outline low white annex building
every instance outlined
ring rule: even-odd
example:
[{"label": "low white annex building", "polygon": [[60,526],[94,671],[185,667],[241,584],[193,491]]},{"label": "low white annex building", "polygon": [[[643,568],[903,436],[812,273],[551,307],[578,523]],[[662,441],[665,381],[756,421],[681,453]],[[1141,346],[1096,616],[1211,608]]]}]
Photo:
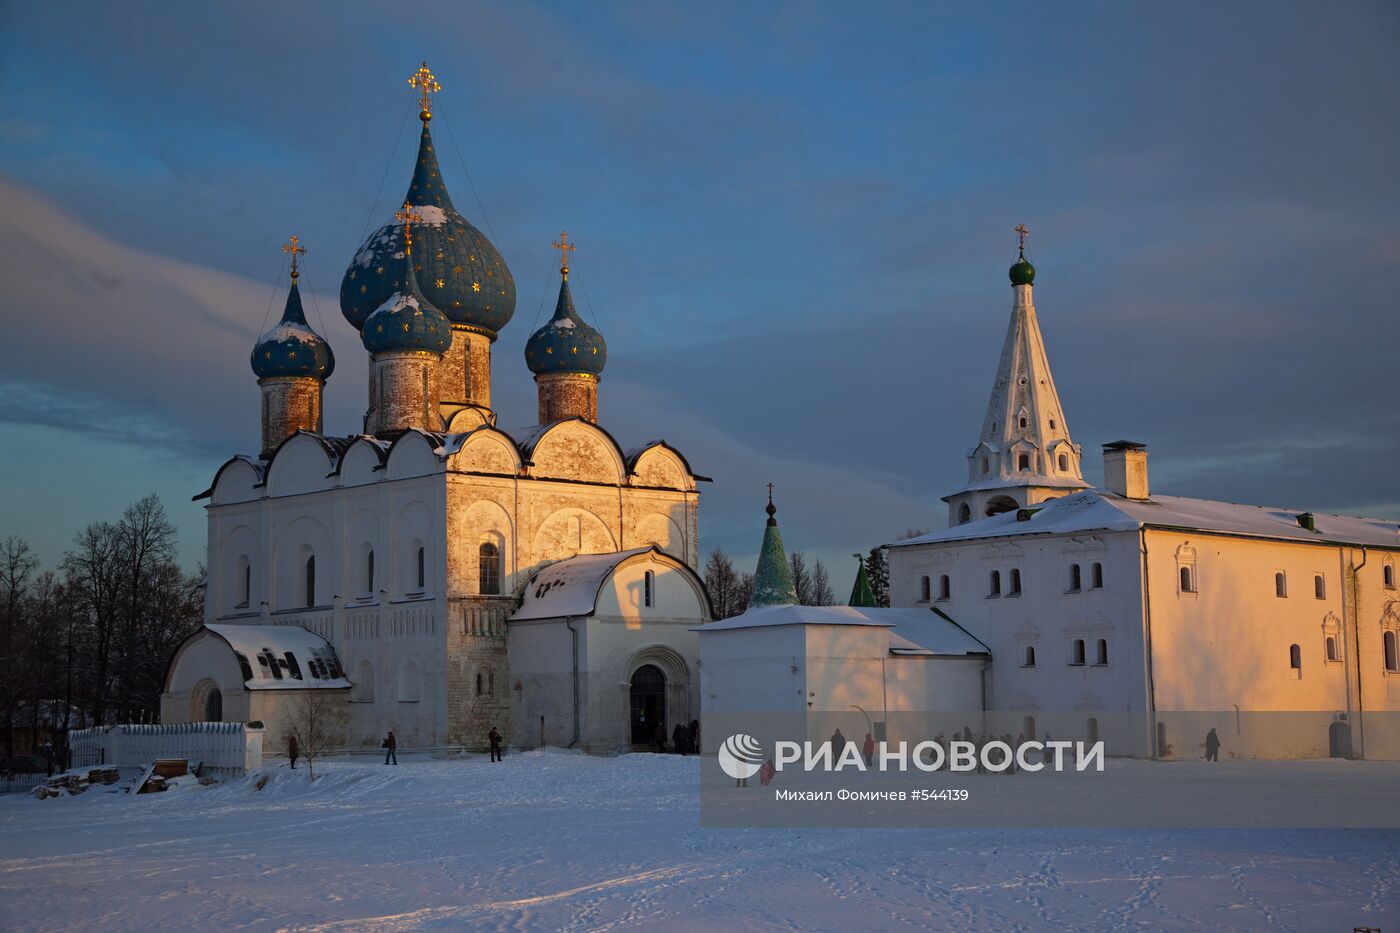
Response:
[{"label": "low white annex building", "polygon": [[1400,592],[1397,587],[1400,523],[1154,494],[1149,485],[1146,447],[1125,441],[1104,445],[1105,489],[1091,489],[1081,480],[1079,450],[1069,437],[1031,302],[1033,270],[1023,256],[1010,271],[1016,299],[982,437],[969,453],[970,483],[949,496],[949,528],[888,545],[891,605],[941,609],[990,647],[994,660],[986,695],[987,709],[1015,712],[1031,735],[1053,718],[1058,738],[1104,738],[1111,754],[1198,757],[1207,730],[1217,729],[1224,755],[1400,757]]},{"label": "low white annex building", "polygon": [[[695,635],[688,629],[711,618],[698,567],[698,477],[680,453],[659,439],[624,449],[598,422],[599,386],[608,355],[603,335],[577,315],[568,287],[568,236],[561,236],[561,281],[554,316],[527,341],[525,361],[537,384],[538,408],[525,428],[502,428],[492,405],[492,344],[515,310],[515,281],[496,248],[454,209],[441,177],[429,128],[431,101],[424,96],[416,167],[401,212],[370,235],[345,272],[340,295],[341,312],[360,334],[371,376],[364,424],[347,435],[326,434],[322,426],[322,392],[336,362],[328,344],[305,321],[298,285],[297,242],[291,242],[291,283],[282,320],[259,339],[250,358],[262,396],[262,442],[259,454],[235,456],[219,468],[207,493],[208,549],[205,625],[177,651],[167,671],[161,719],[168,724],[233,718],[264,721],[269,752],[284,751],[283,730],[299,689],[333,690],[342,703],[345,745],[376,750],[390,729],[402,748],[482,747],[493,725],[516,746],[547,742],[616,751],[663,719],[667,728],[695,717]],[[636,706],[631,692],[654,698]]]}]

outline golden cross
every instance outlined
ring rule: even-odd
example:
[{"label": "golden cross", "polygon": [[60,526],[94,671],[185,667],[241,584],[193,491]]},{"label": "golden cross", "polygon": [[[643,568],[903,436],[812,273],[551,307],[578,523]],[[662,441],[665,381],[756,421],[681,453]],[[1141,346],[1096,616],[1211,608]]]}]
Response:
[{"label": "golden cross", "polygon": [[411,255],[411,225],[414,218],[412,208],[406,200],[401,210],[397,211],[394,216],[402,225],[404,229],[405,249],[405,255]]},{"label": "golden cross", "polygon": [[576,245],[568,243],[566,231],[561,231],[560,240],[552,242],[552,247],[561,251],[561,273],[566,277],[568,273],[568,253],[576,250]]},{"label": "golden cross", "polygon": [[308,251],[303,247],[299,245],[299,238],[295,235],[291,235],[289,244],[285,244],[281,246],[282,252],[291,254],[291,278],[294,282],[299,276],[298,263],[298,254],[304,254]]},{"label": "golden cross", "polygon": [[409,85],[418,90],[421,109],[420,117],[425,121],[431,117],[431,94],[439,92],[441,87],[433,74],[428,68],[424,60],[418,69],[408,80]]},{"label": "golden cross", "polygon": [[1018,238],[1018,249],[1023,252],[1025,239],[1029,232],[1023,223],[1013,228],[1013,232],[1017,234]]}]

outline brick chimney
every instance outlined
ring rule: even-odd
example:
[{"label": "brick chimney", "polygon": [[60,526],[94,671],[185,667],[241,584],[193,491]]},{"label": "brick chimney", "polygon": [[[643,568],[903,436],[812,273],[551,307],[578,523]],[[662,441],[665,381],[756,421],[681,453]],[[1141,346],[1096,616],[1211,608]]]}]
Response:
[{"label": "brick chimney", "polygon": [[1146,445],[1131,441],[1122,440],[1105,444],[1103,448],[1104,484],[1108,491],[1130,499],[1146,500],[1149,496],[1147,453]]}]

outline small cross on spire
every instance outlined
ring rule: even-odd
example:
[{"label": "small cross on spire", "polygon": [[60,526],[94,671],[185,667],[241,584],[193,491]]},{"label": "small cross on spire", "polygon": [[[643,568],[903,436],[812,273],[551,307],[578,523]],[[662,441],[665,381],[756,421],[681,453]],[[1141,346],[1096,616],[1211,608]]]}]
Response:
[{"label": "small cross on spire", "polygon": [[295,235],[291,235],[289,239],[289,244],[283,244],[281,248],[283,252],[291,254],[291,279],[295,282],[299,276],[299,269],[298,256],[307,252],[306,248],[299,245],[299,238]]},{"label": "small cross on spire", "polygon": [[568,243],[566,231],[561,231],[560,240],[552,242],[552,247],[561,251],[561,274],[566,278],[568,274],[568,254],[576,249],[576,245]]},{"label": "small cross on spire", "polygon": [[402,225],[404,229],[405,249],[405,255],[411,255],[411,226],[414,216],[411,206],[406,200],[401,210],[397,211],[394,216]]},{"label": "small cross on spire", "polygon": [[1022,222],[1016,226],[1012,231],[1018,235],[1018,249],[1022,254],[1024,251],[1025,239],[1029,231]]},{"label": "small cross on spire", "polygon": [[408,84],[419,91],[420,117],[425,123],[431,118],[431,94],[438,92],[442,89],[435,76],[428,68],[426,61],[423,61],[418,70],[409,77]]}]

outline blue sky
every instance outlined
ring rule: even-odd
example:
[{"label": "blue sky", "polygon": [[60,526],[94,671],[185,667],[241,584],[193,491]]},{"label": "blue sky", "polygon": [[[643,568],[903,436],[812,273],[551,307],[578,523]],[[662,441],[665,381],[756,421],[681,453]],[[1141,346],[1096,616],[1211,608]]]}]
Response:
[{"label": "blue sky", "polygon": [[761,534],[763,484],[777,483],[785,540],[832,563],[847,586],[850,555],[913,527],[939,527],[981,420],[1010,306],[1011,226],[1028,225],[1041,321],[1071,431],[1096,479],[1099,443],[1125,436],[1150,444],[1154,488],[1171,493],[1393,517],[1400,514],[1393,280],[1400,265],[1400,122],[1393,118],[1400,79],[1400,7],[1358,4],[999,4],[993,14],[968,4],[422,4],[0,5],[0,413],[10,437],[0,468],[0,532],[26,535],[52,565],[77,529],[151,490],[161,493],[182,531],[182,555],[191,566],[203,556],[203,511],[189,501],[228,454],[257,446],[257,392],[246,355],[285,282],[278,245],[294,231],[307,243],[308,312],[338,353],[327,397],[327,430],[349,434],[364,409],[363,350],[336,308],[339,278],[367,229],[385,222],[411,176],[416,119],[406,76],[425,57],[443,84],[434,122],[445,179],[459,209],[492,237],[516,276],[520,303],[495,349],[495,392],[502,425],[533,420],[533,388],[521,357],[525,338],[550,312],[558,282],[548,243],[565,227],[576,240],[574,297],[609,340],[599,420],[625,442],[665,436],[716,482],[702,497],[702,545],[752,557]]}]

